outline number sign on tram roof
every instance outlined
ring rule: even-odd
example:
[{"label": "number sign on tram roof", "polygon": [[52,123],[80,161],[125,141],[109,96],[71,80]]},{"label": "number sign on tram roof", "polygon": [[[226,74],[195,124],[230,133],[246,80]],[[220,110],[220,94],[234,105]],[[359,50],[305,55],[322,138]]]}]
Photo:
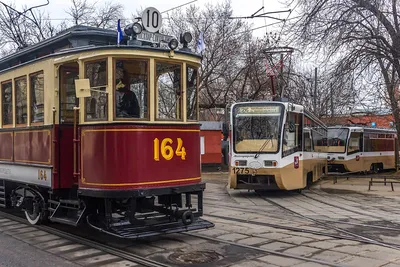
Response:
[{"label": "number sign on tram roof", "polygon": [[162,23],[162,18],[161,14],[156,8],[152,7],[148,7],[143,11],[142,16],[142,24],[146,31],[153,33],[154,33],[158,32],[161,27]]}]

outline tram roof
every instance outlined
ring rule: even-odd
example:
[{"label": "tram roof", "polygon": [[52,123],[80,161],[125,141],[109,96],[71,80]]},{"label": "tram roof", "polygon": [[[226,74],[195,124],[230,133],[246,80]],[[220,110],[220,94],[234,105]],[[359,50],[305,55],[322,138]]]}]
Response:
[{"label": "tram roof", "polygon": [[[169,51],[169,47],[168,49],[156,47],[152,47],[153,42],[142,41],[143,45],[139,46],[126,45],[129,36],[124,35],[119,47],[117,45],[117,31],[81,25],[77,25],[60,32],[54,36],[40,42],[24,48],[0,59],[0,71],[13,67],[16,67],[22,64],[40,59],[49,56],[61,54],[109,47],[109,48],[120,48],[124,49],[128,48],[150,50],[157,52],[164,51]],[[192,52],[184,51],[180,51],[176,48],[175,53],[185,54],[201,58],[200,55]]]},{"label": "tram roof", "polygon": [[348,125],[338,125],[334,126],[329,126],[328,129],[341,129],[346,128],[350,130],[355,130],[368,131],[372,131],[389,132],[397,132],[396,129],[390,128],[379,128],[367,126],[357,125],[350,126]]}]

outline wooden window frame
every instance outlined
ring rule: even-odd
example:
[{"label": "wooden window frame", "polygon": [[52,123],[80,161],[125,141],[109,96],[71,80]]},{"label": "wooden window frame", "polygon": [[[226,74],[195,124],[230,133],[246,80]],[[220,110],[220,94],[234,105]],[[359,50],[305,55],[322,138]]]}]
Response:
[{"label": "wooden window frame", "polygon": [[[29,114],[30,114],[29,118],[30,124],[31,126],[35,126],[44,125],[45,115],[45,90],[45,81],[44,72],[45,71],[41,70],[33,73],[31,73],[29,75],[29,82],[31,78],[31,77],[39,74],[43,74],[43,102],[44,106],[43,111],[43,121],[41,122],[32,122],[33,117],[32,113],[32,109]],[[29,108],[31,108],[32,100],[32,93],[31,88],[32,90],[32,85],[30,81],[29,85],[30,95],[30,99],[28,100]]]},{"label": "wooden window frame", "polygon": [[[29,120],[28,116],[27,117],[26,124],[17,124],[16,104],[17,92],[17,88],[16,83],[18,80],[25,79],[26,83],[26,94],[27,94],[29,89],[28,86],[28,75],[24,75],[14,78],[14,87],[13,85],[14,96],[15,96],[13,100],[13,111],[15,114],[15,128],[22,127],[27,127],[28,125],[28,120]],[[28,102],[28,95],[26,99],[27,111],[27,115],[28,115],[28,107],[29,109]]]},{"label": "wooden window frame", "polygon": [[[114,57],[112,58],[113,70],[113,83],[112,87],[113,99],[112,103],[113,115],[113,121],[150,121],[150,113],[152,109],[151,105],[150,96],[151,92],[150,73],[150,58],[142,57]],[[115,82],[116,78],[116,63],[118,60],[145,61],[147,65],[147,91],[148,89],[147,96],[147,117],[145,118],[120,118],[116,117],[116,86]]]},{"label": "wooden window frame", "polygon": [[104,119],[87,119],[86,97],[83,98],[84,119],[84,122],[107,122],[109,119],[108,112],[110,107],[109,106],[109,100],[107,88],[109,87],[108,80],[108,72],[109,68],[108,63],[108,58],[107,56],[105,57],[100,57],[95,59],[91,59],[83,62],[83,65],[84,79],[87,79],[86,75],[87,65],[93,63],[101,61],[105,61],[106,63],[106,83],[104,87],[106,88],[104,92],[106,92],[107,104],[106,118]]},{"label": "wooden window frame", "polygon": [[[188,118],[187,109],[187,104],[188,106],[187,99],[187,95],[185,100],[186,102],[186,112],[185,110],[186,120],[189,122],[198,122],[199,120],[199,71],[200,67],[192,65],[187,63],[186,66],[186,73],[187,75],[187,70],[189,67],[193,69],[193,70],[197,70],[196,83],[196,119],[190,119]],[[185,77],[186,87],[186,95],[188,91],[187,86],[187,77]]]},{"label": "wooden window frame", "polygon": [[[154,116],[155,121],[166,122],[170,121],[173,122],[182,122],[185,120],[184,116],[186,116],[186,111],[183,110],[183,101],[186,101],[186,99],[183,99],[183,81],[187,78],[183,77],[183,62],[175,62],[170,60],[156,59],[154,61],[154,90],[155,100],[154,104],[155,118]],[[181,92],[181,99],[180,103],[181,107],[181,119],[166,119],[158,118],[158,87],[156,86],[158,81],[157,76],[157,63],[165,63],[175,65],[179,65],[181,70],[180,72],[181,74],[180,88]]]},{"label": "wooden window frame", "polygon": [[[2,120],[1,122],[2,128],[13,128],[14,126],[14,115],[12,117],[12,122],[9,124],[5,124],[4,126],[4,119],[3,121],[4,116],[3,111],[3,89],[3,84],[11,83],[11,94],[12,96],[14,84],[13,79],[9,79],[9,80],[4,81],[0,83],[1,89],[0,96],[1,94],[1,106]],[[12,112],[14,113],[14,102],[12,99]]]}]

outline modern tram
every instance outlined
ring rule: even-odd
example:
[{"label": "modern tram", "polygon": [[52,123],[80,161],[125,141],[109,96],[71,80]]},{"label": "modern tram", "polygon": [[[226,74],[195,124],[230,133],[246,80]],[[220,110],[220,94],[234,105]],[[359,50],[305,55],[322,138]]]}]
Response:
[{"label": "modern tram", "polygon": [[[136,22],[125,27],[125,34],[117,42],[117,31],[83,26],[75,26],[37,44],[27,47],[0,59],[0,172],[0,207],[22,209],[29,223],[36,224],[47,221],[77,226],[84,222],[96,229],[121,238],[134,238],[208,228],[215,225],[203,219],[203,193],[206,184],[201,179],[200,156],[200,130],[198,106],[198,73],[202,57],[187,46],[193,38],[190,32],[182,33],[179,42],[175,37],[147,31],[146,25]],[[162,15],[151,9],[153,19]]]},{"label": "modern tram", "polygon": [[326,147],[323,140],[327,138],[327,127],[315,116],[300,105],[282,101],[256,101],[236,103],[232,105],[230,111],[230,142],[229,146],[230,160],[229,189],[245,189],[258,191],[269,190],[291,190],[302,189],[311,184],[327,172]]},{"label": "modern tram", "polygon": [[328,162],[328,172],[332,173],[337,172],[341,173],[374,172],[395,168],[395,141],[397,137],[397,133],[395,129],[374,128],[362,126],[333,126],[328,128],[328,152],[327,156]]}]

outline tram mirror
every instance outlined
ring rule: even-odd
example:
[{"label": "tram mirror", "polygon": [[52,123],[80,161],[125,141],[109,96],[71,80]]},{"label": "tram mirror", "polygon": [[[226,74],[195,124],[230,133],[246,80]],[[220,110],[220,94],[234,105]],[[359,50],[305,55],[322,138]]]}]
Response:
[{"label": "tram mirror", "polygon": [[79,98],[89,97],[91,96],[90,83],[89,79],[76,79],[75,82],[76,97]]},{"label": "tram mirror", "polygon": [[223,136],[227,138],[229,135],[229,126],[227,122],[223,122],[222,126],[222,130]]}]

